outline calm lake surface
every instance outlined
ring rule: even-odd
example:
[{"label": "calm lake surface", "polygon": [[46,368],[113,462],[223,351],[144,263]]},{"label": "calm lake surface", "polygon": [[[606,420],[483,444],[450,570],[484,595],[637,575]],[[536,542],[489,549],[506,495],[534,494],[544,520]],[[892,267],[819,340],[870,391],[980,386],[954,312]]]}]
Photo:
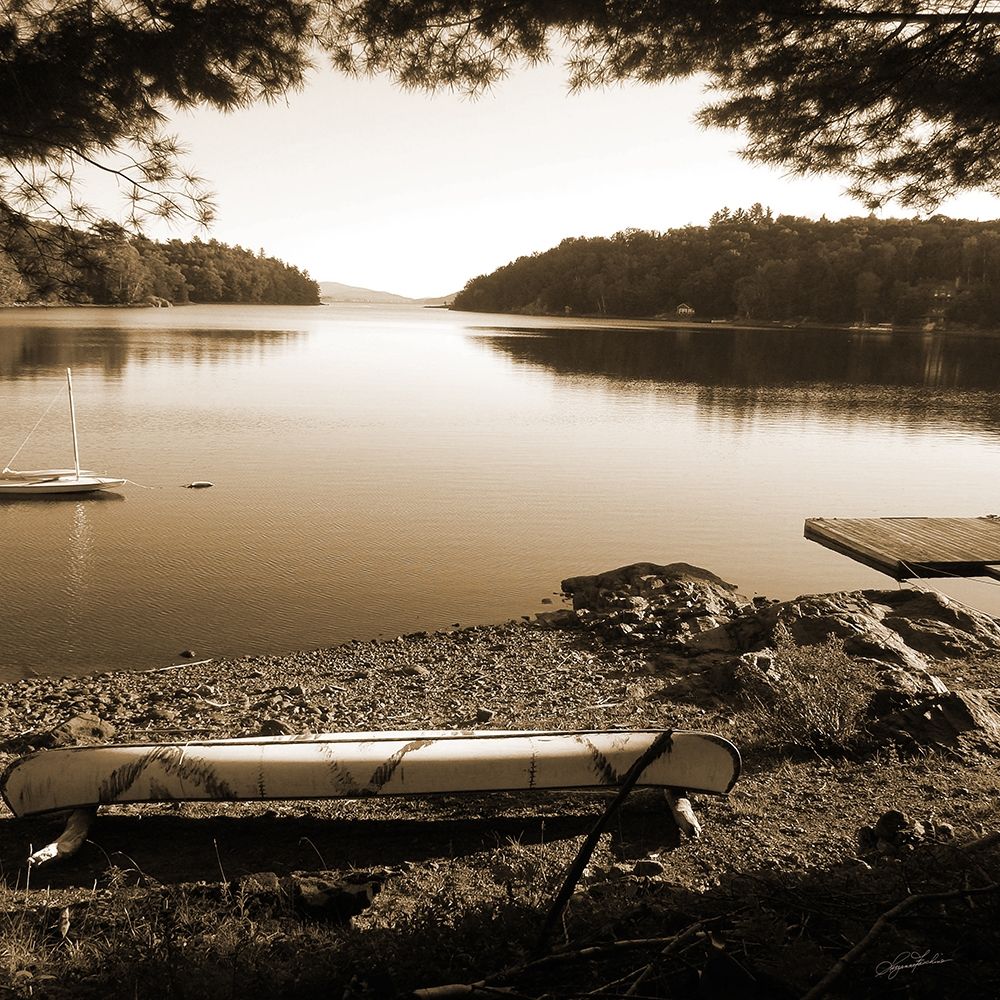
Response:
[{"label": "calm lake surface", "polygon": [[[63,369],[72,366],[83,466],[134,480],[117,496],[0,502],[0,588],[4,617],[0,678],[167,665],[191,648],[199,658],[311,648],[362,638],[498,621],[542,610],[563,578],[641,560],[700,564],[752,593],[773,597],[895,583],[801,537],[806,516],[977,515],[1000,511],[1000,338],[849,331],[747,330],[493,316],[417,308],[345,305],[308,308],[196,306],[168,310],[0,309],[0,464],[8,461],[53,399],[57,401],[12,465],[24,468],[73,465]],[[961,580],[933,584],[953,596],[1000,615],[1000,588]],[[181,489],[194,479],[214,482],[211,490]]]}]

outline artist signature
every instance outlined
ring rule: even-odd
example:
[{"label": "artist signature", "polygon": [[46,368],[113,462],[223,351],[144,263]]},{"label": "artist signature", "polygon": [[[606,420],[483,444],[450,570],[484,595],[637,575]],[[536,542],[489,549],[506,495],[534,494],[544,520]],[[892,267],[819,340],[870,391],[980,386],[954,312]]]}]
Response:
[{"label": "artist signature", "polygon": [[880,977],[884,976],[891,981],[901,972],[918,968],[924,966],[945,964],[954,960],[944,958],[938,953],[932,953],[928,950],[923,953],[911,952],[902,952],[891,961],[885,961],[878,964],[875,970],[876,976]]}]

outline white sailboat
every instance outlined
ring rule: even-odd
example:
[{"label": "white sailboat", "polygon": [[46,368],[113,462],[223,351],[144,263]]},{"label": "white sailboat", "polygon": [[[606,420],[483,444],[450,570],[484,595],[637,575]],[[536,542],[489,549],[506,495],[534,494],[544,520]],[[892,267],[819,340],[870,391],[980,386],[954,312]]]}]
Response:
[{"label": "white sailboat", "polygon": [[0,473],[0,496],[27,496],[93,492],[118,488],[125,484],[125,479],[101,476],[91,471],[80,469],[79,452],[71,369],[67,368],[66,373],[74,456],[74,469],[14,470],[6,466]]}]

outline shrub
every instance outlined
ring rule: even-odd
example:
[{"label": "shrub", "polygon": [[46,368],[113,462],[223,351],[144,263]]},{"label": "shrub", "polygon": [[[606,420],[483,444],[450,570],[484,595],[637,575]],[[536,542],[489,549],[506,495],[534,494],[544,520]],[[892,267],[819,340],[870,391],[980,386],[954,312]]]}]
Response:
[{"label": "shrub", "polygon": [[865,742],[868,704],[877,681],[873,667],[865,661],[853,659],[844,652],[842,641],[831,635],[823,644],[798,646],[782,625],[775,632],[775,646],[770,667],[765,671],[748,669],[737,673],[737,682],[755,719],[759,743],[776,750],[805,749],[822,756],[842,756],[857,750]]}]

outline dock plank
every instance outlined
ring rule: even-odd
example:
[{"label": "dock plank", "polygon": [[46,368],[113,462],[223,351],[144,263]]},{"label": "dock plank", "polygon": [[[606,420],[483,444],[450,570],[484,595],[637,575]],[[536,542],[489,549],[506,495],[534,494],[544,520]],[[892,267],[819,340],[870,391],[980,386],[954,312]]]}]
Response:
[{"label": "dock plank", "polygon": [[949,518],[901,517],[875,518],[817,518],[806,519],[804,533],[805,537],[897,579],[919,578],[952,575],[961,576],[983,576],[996,575],[1000,557],[1000,517]]}]

